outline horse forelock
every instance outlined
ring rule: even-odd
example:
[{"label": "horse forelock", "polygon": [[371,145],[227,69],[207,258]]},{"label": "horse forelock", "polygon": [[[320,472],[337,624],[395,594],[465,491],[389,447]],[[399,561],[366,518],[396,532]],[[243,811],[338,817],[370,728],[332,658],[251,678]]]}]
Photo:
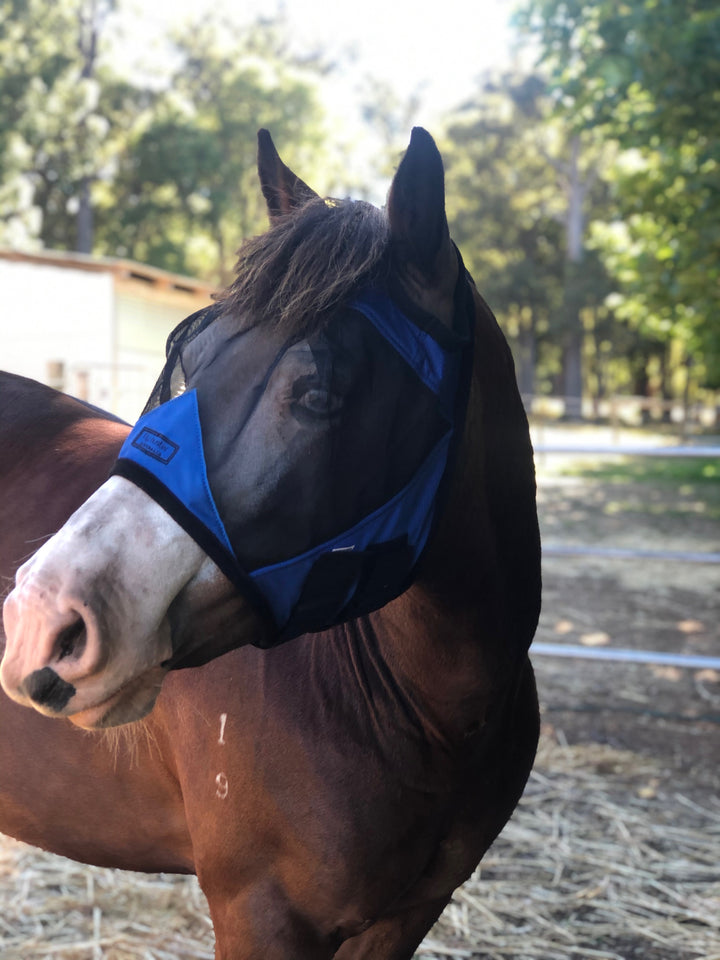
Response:
[{"label": "horse forelock", "polygon": [[239,249],[235,280],[219,298],[226,311],[253,324],[268,324],[288,334],[310,335],[324,324],[338,307],[349,300],[360,287],[382,279],[387,270],[389,229],[385,214],[372,205],[363,201],[314,199],[290,214],[278,219],[266,233],[247,239]]}]

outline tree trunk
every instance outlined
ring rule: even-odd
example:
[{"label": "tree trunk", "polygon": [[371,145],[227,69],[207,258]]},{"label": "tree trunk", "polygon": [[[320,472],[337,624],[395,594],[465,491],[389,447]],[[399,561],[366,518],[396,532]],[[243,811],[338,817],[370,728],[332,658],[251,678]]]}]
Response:
[{"label": "tree trunk", "polygon": [[583,331],[580,314],[581,304],[580,287],[581,281],[580,266],[582,261],[584,224],[583,207],[586,189],[580,180],[579,162],[580,138],[576,135],[571,141],[571,156],[568,170],[567,191],[568,202],[566,224],[566,270],[564,295],[565,333],[563,348],[563,391],[565,399],[565,416],[569,419],[582,419],[582,389],[583,385],[582,364]]},{"label": "tree trunk", "polygon": [[[78,46],[83,62],[81,77],[88,80],[94,76],[101,19],[108,12],[110,4],[106,4],[104,12],[100,10],[99,0],[86,0],[78,9],[79,26]],[[80,180],[78,192],[77,233],[76,244],[78,252],[92,254],[94,228],[91,201],[91,179],[87,174]],[[78,145],[81,157],[86,164],[88,160],[87,127],[87,118],[83,117],[78,129]]]},{"label": "tree trunk", "polygon": [[659,356],[661,377],[660,390],[663,403],[661,419],[664,423],[672,423],[672,403],[674,399],[674,394],[672,384],[672,376],[673,372],[670,353],[671,349],[670,343],[660,350]]},{"label": "tree trunk", "polygon": [[518,377],[519,388],[522,396],[530,398],[534,396],[536,388],[536,375],[537,347],[534,311],[527,326],[521,323],[519,332],[518,343],[519,350]]},{"label": "tree trunk", "polygon": [[76,244],[78,252],[91,254],[93,245],[93,214],[90,196],[90,181],[89,177],[84,177],[80,183],[79,196],[79,206],[77,216],[77,237]]},{"label": "tree trunk", "polygon": [[599,331],[599,322],[597,305],[595,305],[593,311],[593,333],[596,388],[593,398],[593,417],[597,422],[600,418],[600,401],[604,398],[606,393],[605,372],[602,353],[602,338]]},{"label": "tree trunk", "polygon": [[565,403],[565,419],[582,419],[582,389],[583,385],[582,366],[582,334],[576,330],[566,333],[563,356],[563,367],[564,371],[563,384]]},{"label": "tree trunk", "polygon": [[633,391],[634,395],[644,397],[649,396],[649,377],[647,369],[647,357],[640,355],[640,361],[635,367],[632,375]]}]

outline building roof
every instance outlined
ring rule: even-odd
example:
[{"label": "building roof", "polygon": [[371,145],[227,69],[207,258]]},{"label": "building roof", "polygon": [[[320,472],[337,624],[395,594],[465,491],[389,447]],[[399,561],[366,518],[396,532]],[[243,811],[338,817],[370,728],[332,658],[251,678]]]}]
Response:
[{"label": "building roof", "polygon": [[209,283],[130,260],[95,256],[74,252],[43,249],[38,251],[23,251],[0,247],[0,259],[10,261],[44,265],[94,272],[112,273],[116,281],[141,284],[157,292],[179,293],[209,299],[216,289]]}]

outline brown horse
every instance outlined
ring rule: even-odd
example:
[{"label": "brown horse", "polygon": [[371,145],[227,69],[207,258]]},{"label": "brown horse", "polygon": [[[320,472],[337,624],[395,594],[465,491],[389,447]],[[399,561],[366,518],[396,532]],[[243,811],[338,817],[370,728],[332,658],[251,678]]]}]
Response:
[{"label": "brown horse", "polygon": [[[151,871],[196,872],[210,905],[219,958],[409,958],[460,883],[469,876],[514,809],[531,767],[538,735],[537,699],[527,654],[539,614],[539,548],[531,446],[507,346],[490,311],[471,287],[475,345],[467,418],[445,506],[409,589],[380,609],[272,647],[272,626],[156,501],[123,476],[106,479],[129,429],[81,404],[21,377],[0,377],[0,570],[13,590],[4,606],[7,636],[2,685],[15,701],[0,695],[0,830],[27,842],[88,863]],[[417,129],[392,185],[386,216],[348,203],[323,203],[281,163],[267,134],[260,139],[260,178],[274,224],[264,241],[252,241],[243,258],[250,285],[239,276],[209,337],[198,336],[183,356],[182,371],[220,423],[206,446],[208,469],[220,491],[223,465],[231,462],[234,487],[263,514],[262,493],[285,468],[279,448],[257,468],[267,431],[255,430],[239,461],[233,459],[221,410],[233,404],[224,393],[216,409],[209,401],[229,366],[237,381],[253,375],[232,348],[244,335],[286,336],[293,309],[306,315],[274,372],[281,381],[270,406],[282,418],[286,396],[293,417],[266,440],[271,448],[280,434],[298,454],[306,497],[295,502],[296,511],[313,510],[315,486],[325,506],[338,494],[312,471],[336,406],[314,379],[308,387],[308,364],[322,365],[318,342],[338,315],[344,328],[354,323],[346,307],[358,287],[381,270],[421,312],[450,327],[454,321],[453,297],[463,279],[447,232],[441,159],[429,135]],[[277,537],[270,511],[266,538],[255,541],[253,520],[218,496],[224,517],[262,553]],[[102,735],[80,731],[145,716],[114,749]],[[283,275],[255,264],[271,245]],[[255,314],[249,328],[232,317],[244,310]],[[253,480],[244,494],[240,474],[246,463]],[[209,659],[194,669],[168,671],[168,667]],[[274,294],[271,318],[257,315]],[[276,527],[296,532],[292,515]],[[334,223],[342,231],[321,242]]]}]

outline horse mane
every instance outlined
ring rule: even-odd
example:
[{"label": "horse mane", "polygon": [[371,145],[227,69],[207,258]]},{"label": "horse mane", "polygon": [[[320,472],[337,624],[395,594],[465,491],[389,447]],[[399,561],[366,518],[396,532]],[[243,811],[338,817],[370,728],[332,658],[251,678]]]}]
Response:
[{"label": "horse mane", "polygon": [[389,228],[385,215],[373,205],[362,201],[317,199],[311,200],[290,214],[277,218],[267,232],[246,240],[239,249],[235,279],[218,299],[228,312],[246,317],[248,323],[270,325],[289,335],[297,334],[310,335],[325,324],[334,311],[362,286],[381,279],[387,271]]}]

